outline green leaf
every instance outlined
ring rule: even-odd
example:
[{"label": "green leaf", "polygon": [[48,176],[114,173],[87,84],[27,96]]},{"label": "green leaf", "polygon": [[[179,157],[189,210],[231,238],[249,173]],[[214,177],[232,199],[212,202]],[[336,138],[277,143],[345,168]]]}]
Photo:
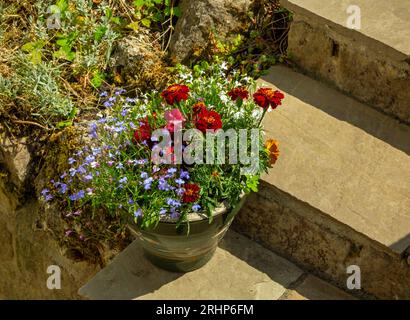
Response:
[{"label": "green leaf", "polygon": [[33,64],[39,64],[42,60],[41,50],[37,49],[31,52],[31,56],[30,59]]},{"label": "green leaf", "polygon": [[69,119],[74,119],[77,114],[78,110],[75,106],[71,111],[69,115],[68,116]]},{"label": "green leaf", "polygon": [[149,28],[151,24],[151,20],[147,18],[145,18],[141,20],[141,22],[145,27]]},{"label": "green leaf", "polygon": [[69,5],[69,4],[68,0],[58,0],[56,4],[58,8],[59,8],[61,13],[63,13],[68,9]]},{"label": "green leaf", "polygon": [[22,51],[27,53],[33,51],[35,48],[35,42],[31,42],[24,44],[21,48]]},{"label": "green leaf", "polygon": [[21,48],[22,51],[28,53],[36,49],[42,49],[44,46],[44,41],[40,40],[33,42],[29,42],[23,45]]},{"label": "green leaf", "polygon": [[111,18],[111,21],[116,24],[119,25],[121,25],[121,18],[119,17],[115,17]]},{"label": "green leaf", "polygon": [[257,175],[247,175],[246,178],[246,191],[249,192],[251,191],[256,192],[258,191],[259,180],[259,176]]},{"label": "green leaf", "polygon": [[67,120],[59,122],[56,125],[57,129],[62,129],[73,125],[73,121],[71,120]]},{"label": "green leaf", "polygon": [[107,19],[111,19],[112,17],[113,12],[112,9],[108,8],[107,8],[105,12],[105,17],[106,15]]},{"label": "green leaf", "polygon": [[137,31],[139,28],[139,22],[135,21],[127,25],[127,28],[131,29],[135,31]]},{"label": "green leaf", "polygon": [[146,1],[144,0],[136,0],[133,2],[134,6],[139,7],[141,7],[145,5],[146,3]]},{"label": "green leaf", "polygon": [[92,79],[91,78],[91,83],[93,87],[97,89],[102,85],[105,78],[105,75],[99,71],[96,71],[94,75]]},{"label": "green leaf", "polygon": [[69,61],[73,61],[75,59],[76,53],[71,50],[71,47],[67,46],[61,46],[59,50],[54,52],[53,55],[54,57],[64,59]]},{"label": "green leaf", "polygon": [[105,35],[108,28],[105,26],[101,26],[97,27],[95,32],[94,33],[94,38],[97,42],[101,41],[101,40],[104,36]]},{"label": "green leaf", "polygon": [[57,38],[56,44],[60,46],[61,47],[69,47],[71,51],[71,49],[77,37],[79,32],[78,31],[74,31],[67,35],[58,35],[58,40]]},{"label": "green leaf", "polygon": [[63,47],[68,46],[68,38],[61,38],[57,40],[56,43],[58,46]]},{"label": "green leaf", "polygon": [[173,8],[173,15],[177,17],[180,17],[182,13],[180,8],[181,7],[177,6]]}]

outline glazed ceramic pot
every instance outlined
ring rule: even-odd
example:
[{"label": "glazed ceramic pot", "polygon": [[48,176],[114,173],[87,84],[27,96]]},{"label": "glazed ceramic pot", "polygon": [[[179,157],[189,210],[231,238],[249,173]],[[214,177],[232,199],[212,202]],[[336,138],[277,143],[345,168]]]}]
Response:
[{"label": "glazed ceramic pot", "polygon": [[206,216],[195,213],[189,214],[189,234],[187,224],[182,224],[177,228],[175,221],[169,220],[160,221],[155,228],[142,230],[135,225],[130,225],[131,229],[136,236],[143,248],[146,256],[152,263],[159,267],[170,271],[179,272],[188,272],[199,268],[206,264],[212,257],[217,247],[219,242],[223,237],[228,229],[235,215],[241,209],[246,197],[242,197],[238,204],[234,208],[228,209],[226,206],[222,205],[216,209],[211,222]]}]

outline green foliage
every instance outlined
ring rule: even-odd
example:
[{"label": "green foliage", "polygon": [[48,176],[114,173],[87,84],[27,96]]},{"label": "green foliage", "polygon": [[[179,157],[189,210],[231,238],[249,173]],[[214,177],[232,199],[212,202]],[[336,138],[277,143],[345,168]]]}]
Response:
[{"label": "green foliage", "polygon": [[133,4],[135,8],[134,16],[135,20],[131,22],[128,26],[130,28],[137,31],[141,25],[147,28],[151,28],[152,30],[160,32],[160,38],[162,38],[162,45],[164,52],[166,49],[173,30],[173,25],[178,17],[181,15],[180,7],[175,5],[176,0],[134,0]]},{"label": "green foliage", "polygon": [[215,57],[227,61],[233,69],[237,69],[247,74],[252,77],[257,78],[265,74],[268,68],[278,62],[284,62],[287,58],[286,50],[287,40],[287,35],[292,17],[292,13],[279,5],[278,1],[268,0],[256,0],[248,14],[248,20],[244,25],[244,32],[222,39],[218,38],[218,30],[213,30],[210,35],[208,45],[203,48],[198,48],[194,53],[191,62],[192,65],[204,59],[210,61],[214,61]]},{"label": "green foliage", "polygon": [[30,114],[36,120],[47,126],[52,126],[63,119],[73,119],[75,116],[75,110],[74,105],[70,98],[66,95],[60,86],[59,81],[60,71],[59,67],[42,61],[33,61],[32,56],[23,54],[18,56],[13,62],[13,67],[15,72],[14,76],[9,79],[0,76],[0,91],[5,94],[10,98],[18,99],[23,106],[20,111]]}]

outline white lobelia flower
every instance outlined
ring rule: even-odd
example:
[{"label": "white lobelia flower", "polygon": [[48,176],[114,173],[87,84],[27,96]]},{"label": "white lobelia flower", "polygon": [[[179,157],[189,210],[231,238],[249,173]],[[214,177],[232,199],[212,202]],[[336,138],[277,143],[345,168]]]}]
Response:
[{"label": "white lobelia flower", "polygon": [[239,119],[244,116],[245,113],[243,109],[242,109],[239,111],[234,113],[233,116],[234,119]]},{"label": "white lobelia flower", "polygon": [[260,118],[262,115],[262,110],[260,109],[255,109],[252,113],[252,117],[256,119],[260,119]]},{"label": "white lobelia flower", "polygon": [[223,103],[227,103],[229,100],[228,96],[226,94],[222,93],[220,94],[220,98]]}]

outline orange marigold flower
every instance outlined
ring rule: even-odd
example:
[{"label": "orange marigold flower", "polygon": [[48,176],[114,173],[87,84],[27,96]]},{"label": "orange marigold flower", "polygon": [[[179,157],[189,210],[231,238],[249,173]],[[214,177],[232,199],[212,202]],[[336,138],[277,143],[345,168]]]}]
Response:
[{"label": "orange marigold flower", "polygon": [[186,85],[174,84],[165,89],[161,94],[161,96],[165,99],[168,104],[173,105],[176,101],[177,103],[183,100],[187,100],[188,98],[189,89]]},{"label": "orange marigold flower", "polygon": [[256,92],[253,94],[254,102],[263,108],[266,109],[270,106],[274,109],[278,106],[282,104],[282,99],[284,98],[284,94],[278,90],[274,91],[273,89],[269,88],[261,88]]},{"label": "orange marigold flower", "polygon": [[184,185],[184,190],[185,190],[182,196],[182,201],[185,203],[192,203],[197,201],[200,197],[200,188],[197,184],[189,183]]},{"label": "orange marigold flower", "polygon": [[237,87],[228,92],[228,94],[231,98],[234,102],[235,101],[239,98],[243,100],[248,98],[249,97],[249,93],[247,89],[244,87]]},{"label": "orange marigold flower", "polygon": [[206,109],[206,107],[205,103],[202,102],[199,102],[195,103],[192,107],[192,108],[194,115],[196,115],[200,113],[201,111]]},{"label": "orange marigold flower", "polygon": [[265,146],[268,153],[270,159],[269,164],[272,165],[276,162],[278,158],[280,153],[279,150],[279,142],[273,139],[269,139],[265,142]]},{"label": "orange marigold flower", "polygon": [[216,178],[216,177],[220,176],[219,175],[218,171],[214,170],[211,174],[211,176]]},{"label": "orange marigold flower", "polygon": [[195,123],[196,128],[204,133],[209,129],[215,131],[222,128],[222,122],[220,114],[215,111],[210,111],[206,109],[204,109],[200,111],[200,112],[197,116]]}]

